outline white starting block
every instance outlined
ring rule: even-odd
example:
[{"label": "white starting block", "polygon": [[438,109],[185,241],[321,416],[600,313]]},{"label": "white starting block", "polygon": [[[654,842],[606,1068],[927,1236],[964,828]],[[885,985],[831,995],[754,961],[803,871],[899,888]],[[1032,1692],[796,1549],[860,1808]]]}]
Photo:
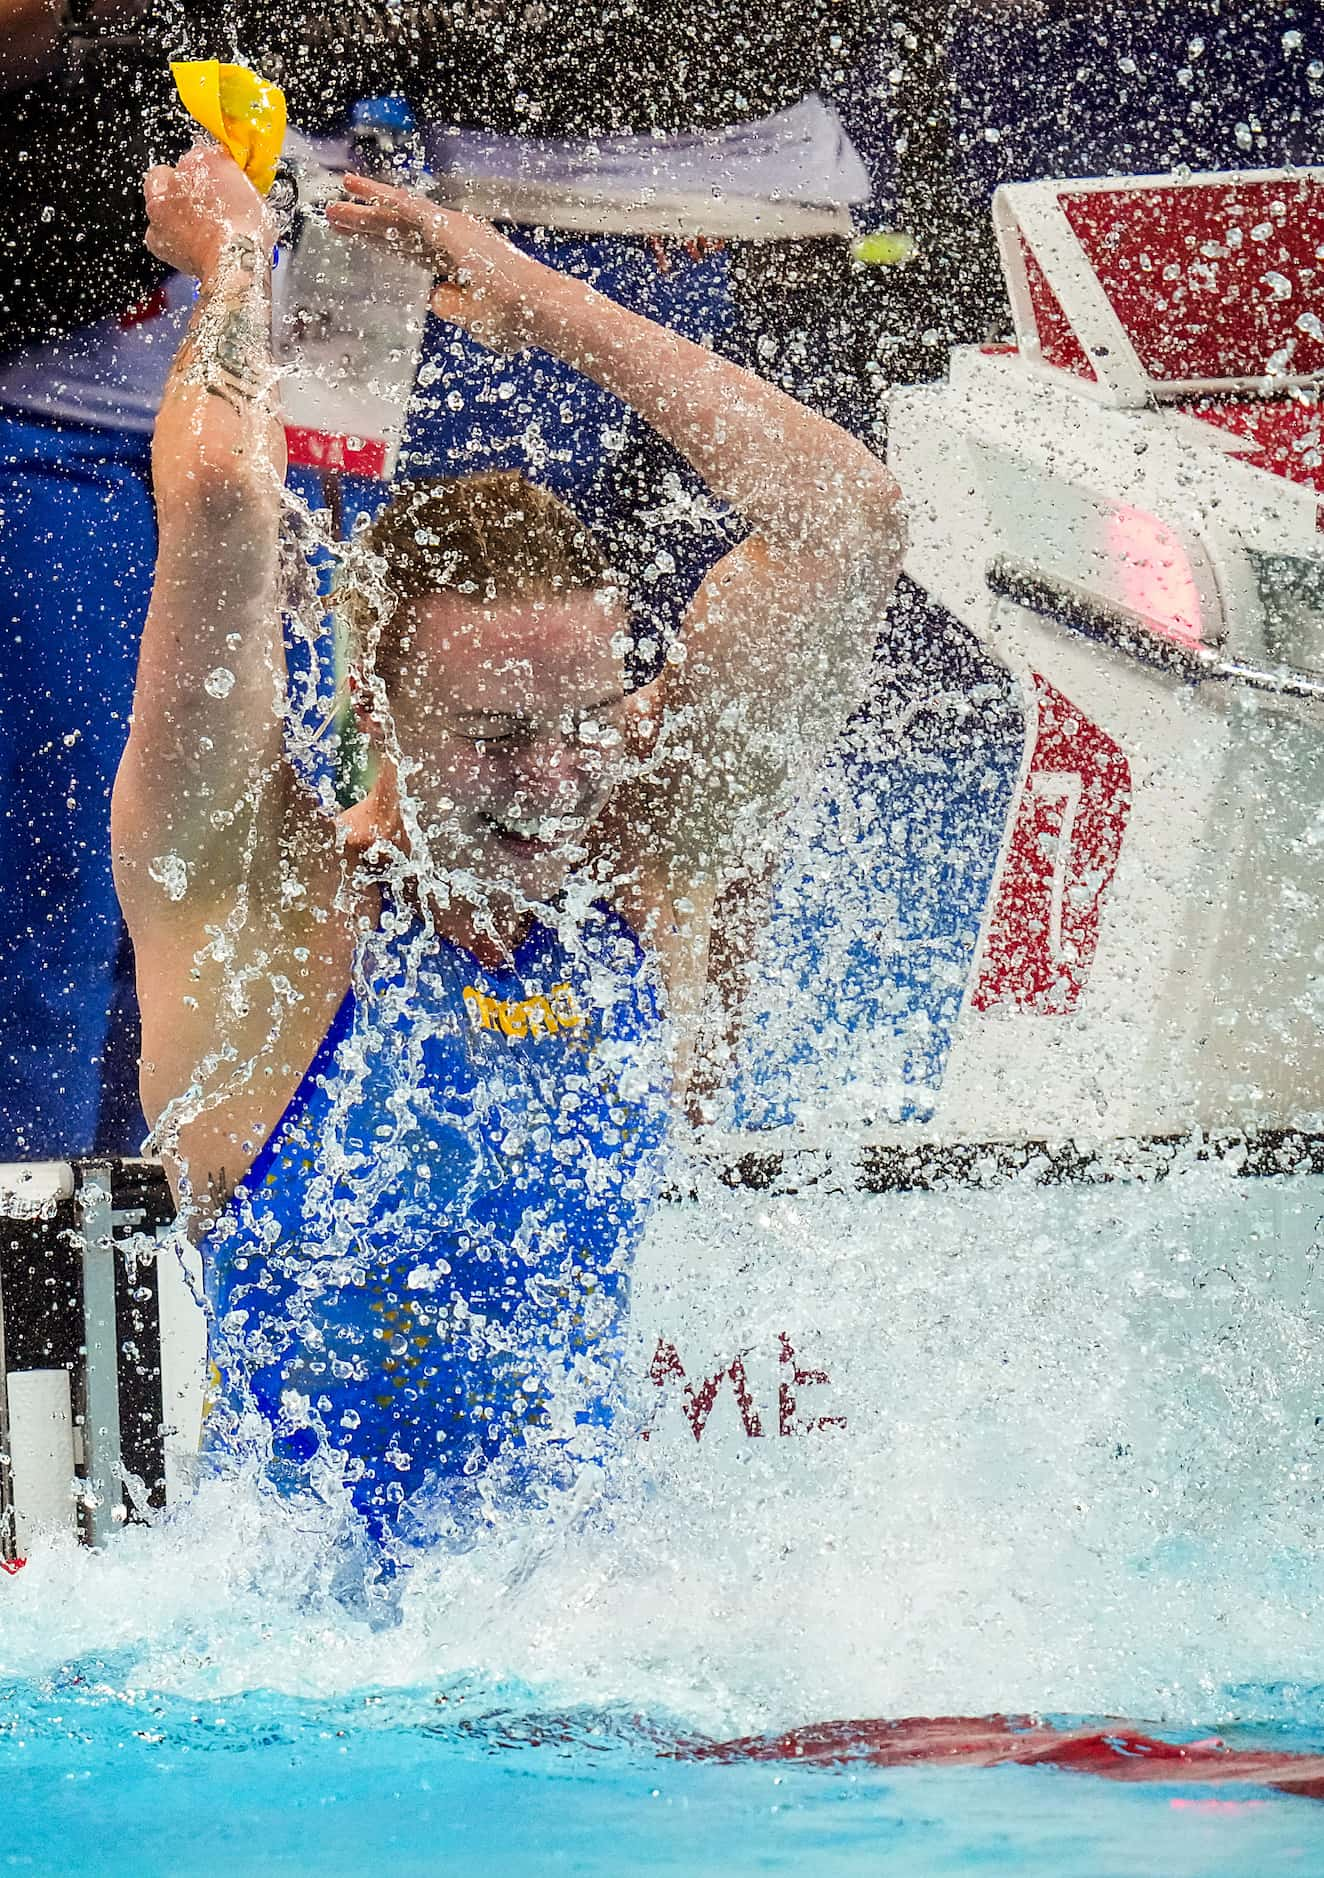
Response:
[{"label": "white starting block", "polygon": [[1134,1506],[1168,1480],[1173,1532],[1284,1508],[1314,1468],[1324,1368],[1318,1281],[1324,1192],[1324,446],[1318,397],[1324,354],[1324,171],[1022,184],[1001,190],[994,209],[1015,316],[1016,345],[957,350],[946,382],[898,391],[891,406],[890,461],[909,502],[909,579],[1004,662],[1017,680],[1026,724],[1020,769],[949,1054],[927,1118],[879,1123],[832,1161],[792,1127],[743,1145],[775,1191],[709,1202],[679,1238],[665,1219],[650,1236],[635,1283],[636,1371],[658,1417],[645,1454],[676,1494],[668,1519],[705,1507],[713,1531],[771,1529],[834,1535],[866,1504],[882,1551],[906,1557],[911,1534],[1019,1517],[1006,1568],[1043,1534],[1085,1530],[1087,1505]]},{"label": "white starting block", "polygon": [[1017,346],[958,350],[947,382],[896,394],[890,459],[910,502],[910,575],[990,646],[1018,677],[1028,721],[1021,781],[931,1133],[942,1139],[1115,1138],[1199,1130],[1313,1126],[1324,1106],[1319,913],[1324,900],[1324,458],[1317,388],[1324,365],[1324,171],[1024,184],[1000,190],[994,211],[1016,319]]}]

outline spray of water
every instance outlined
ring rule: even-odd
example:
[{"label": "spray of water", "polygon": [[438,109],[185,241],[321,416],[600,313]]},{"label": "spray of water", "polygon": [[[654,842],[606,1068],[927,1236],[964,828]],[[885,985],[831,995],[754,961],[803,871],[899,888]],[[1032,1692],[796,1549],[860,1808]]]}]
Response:
[{"label": "spray of water", "polygon": [[[1071,1191],[1021,1183],[864,1200],[844,1178],[799,1193],[735,1194],[708,1170],[702,1141],[678,1130],[670,1175],[683,1200],[658,1207],[637,1260],[633,1345],[607,1351],[633,1389],[609,1436],[584,1437],[535,1494],[504,1495],[500,1473],[481,1479],[462,1522],[439,1518],[402,1573],[384,1580],[346,1507],[342,1471],[330,1461],[291,1499],[267,1484],[261,1417],[246,1457],[200,1480],[196,1498],[96,1555],[44,1539],[4,1594],[0,1638],[4,1673],[37,1680],[101,1674],[107,1688],[211,1699],[261,1688],[315,1697],[422,1686],[482,1703],[636,1709],[718,1735],[823,1716],[1023,1710],[1117,1713],[1176,1723],[1295,1717],[1323,1682],[1313,1478],[1321,1364],[1310,1184],[1278,1183],[1267,1215],[1228,1171],[1191,1159],[1172,1170],[1157,1207],[1135,1183]],[[483,908],[483,884],[435,863],[371,655],[390,606],[380,564],[288,498],[285,604],[299,658],[287,694],[288,744],[330,811],[335,804],[323,740],[331,674],[318,560],[336,558],[359,600],[361,654],[386,756],[400,772],[404,842],[373,855],[399,945],[385,986],[371,944],[356,959],[354,988],[369,1020],[343,1051],[309,1194],[309,1234],[289,1272],[297,1317],[315,1329],[319,1298],[372,1281],[386,1225],[407,1243],[429,1046],[430,931],[408,909],[458,893]],[[778,1370],[765,1374],[757,1435],[724,1389],[701,1435],[649,1368],[659,1325],[681,1346],[771,1362],[788,1332],[823,1360],[833,1410],[809,1436],[773,1436]],[[265,1045],[242,1060],[225,1036],[158,1129],[158,1146],[274,1060],[294,993],[251,946],[244,891],[209,937],[212,959],[233,967],[235,1005],[258,998],[271,1018]],[[759,1020],[795,1053],[795,960],[764,959]],[[351,1137],[359,1097],[383,1073],[393,1083],[392,1122],[368,1145]],[[426,1113],[427,1122],[462,1137],[479,1184],[485,1148],[465,1116]],[[561,908],[534,908],[573,941],[593,883]],[[539,1092],[527,1084],[497,1091],[517,1134]],[[244,1198],[234,1228],[262,1244],[268,1225]],[[235,808],[236,840],[252,843],[257,797]],[[887,1066],[870,1066],[877,1113],[890,1112]],[[825,1115],[847,1168],[850,1115]],[[564,1284],[552,1234],[544,1281]],[[212,1331],[243,1343],[242,1321]]]},{"label": "spray of water", "polygon": [[[326,1699],[368,1689],[439,1689],[476,1707],[632,1709],[720,1736],[829,1715],[1025,1711],[1119,1713],[1175,1725],[1308,1720],[1321,1686],[1317,1520],[1311,1488],[1321,1344],[1296,1287],[1314,1282],[1310,1261],[1285,1277],[1231,1178],[1196,1165],[1171,1177],[1160,1212],[1138,1229],[1121,1189],[1078,1195],[1014,1188],[948,1196],[734,1195],[714,1181],[696,1201],[659,1209],[641,1256],[642,1283],[696,1298],[712,1323],[737,1321],[752,1346],[786,1325],[849,1358],[833,1371],[832,1405],[848,1422],[803,1441],[746,1440],[725,1396],[696,1444],[680,1410],[670,1431],[646,1382],[620,1441],[536,1504],[502,1505],[455,1543],[421,1551],[401,1581],[377,1587],[334,1498],[280,1499],[248,1468],[203,1483],[196,1499],[99,1555],[45,1541],[6,1591],[0,1650],[7,1674],[42,1679],[91,1663],[112,1687],[201,1699],[264,1689]],[[627,1367],[642,1377],[648,1351],[634,1350]],[[1211,1246],[1208,1221],[1232,1221]]]}]

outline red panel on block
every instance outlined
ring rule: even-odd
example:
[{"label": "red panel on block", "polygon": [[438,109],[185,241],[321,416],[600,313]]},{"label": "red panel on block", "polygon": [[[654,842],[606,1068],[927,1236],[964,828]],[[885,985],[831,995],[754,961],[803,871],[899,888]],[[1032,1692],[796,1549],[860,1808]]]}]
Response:
[{"label": "red panel on block", "polygon": [[1236,459],[1324,494],[1324,413],[1319,405],[1287,396],[1236,402],[1201,400],[1175,408],[1252,443],[1252,448],[1237,452]]},{"label": "red panel on block", "polygon": [[1159,383],[1186,380],[1217,382],[1263,376],[1272,369],[1299,376],[1324,370],[1324,328],[1318,316],[1324,285],[1324,187],[1308,177],[1266,182],[1235,182],[1060,193],[1063,212],[1130,340],[1147,377]]},{"label": "red panel on block", "polygon": [[1040,357],[1047,363],[1080,377],[1095,381],[1097,374],[1039,263],[1023,237],[1018,231],[1018,241],[1026,273],[1026,283],[1036,325]]},{"label": "red panel on block", "polygon": [[386,444],[382,440],[343,436],[297,426],[286,426],[286,440],[289,462],[300,467],[337,471],[380,479],[384,477],[386,465]]},{"label": "red panel on block", "polygon": [[1102,902],[1116,868],[1131,802],[1130,769],[1122,749],[1038,674],[1033,675],[1039,716],[1036,739],[999,885],[979,978],[972,994],[972,1008],[982,1011],[1008,1004],[1029,1014],[1058,1015],[1073,1011],[1087,981],[1097,946]]}]

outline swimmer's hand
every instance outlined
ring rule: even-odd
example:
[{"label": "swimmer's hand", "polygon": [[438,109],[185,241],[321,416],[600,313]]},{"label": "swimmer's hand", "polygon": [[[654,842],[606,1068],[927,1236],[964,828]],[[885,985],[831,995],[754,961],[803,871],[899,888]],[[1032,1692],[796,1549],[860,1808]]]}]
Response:
[{"label": "swimmer's hand", "polygon": [[268,255],[275,239],[275,223],[270,209],[231,156],[214,143],[196,144],[175,166],[158,166],[146,171],[143,188],[150,222],[145,239],[148,250],[168,265],[204,280],[210,277],[223,250],[234,240],[248,240]]},{"label": "swimmer's hand", "polygon": [[386,183],[350,174],[342,182],[348,200],[333,201],[327,207],[327,221],[342,234],[361,236],[392,252],[412,257],[433,270],[435,280],[430,303],[435,314],[460,326],[482,344],[497,352],[514,353],[532,342],[543,277],[559,278],[508,242],[486,223],[460,212],[443,209],[423,196]]}]

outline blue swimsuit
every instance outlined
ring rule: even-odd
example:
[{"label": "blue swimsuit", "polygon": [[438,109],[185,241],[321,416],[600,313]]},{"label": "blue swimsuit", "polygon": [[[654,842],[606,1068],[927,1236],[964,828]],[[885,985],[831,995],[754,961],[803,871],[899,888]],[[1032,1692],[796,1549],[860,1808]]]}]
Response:
[{"label": "blue swimsuit", "polygon": [[592,1447],[609,1418],[633,1252],[659,1179],[669,1105],[660,982],[633,932],[614,912],[596,906],[568,937],[535,921],[507,967],[494,970],[390,903],[357,962],[353,985],[288,1108],[203,1246],[217,1394],[203,1443],[211,1451],[262,1450],[275,1479],[289,1486],[340,1478],[375,1538],[450,1508],[499,1461],[504,1478],[525,1479]]}]

